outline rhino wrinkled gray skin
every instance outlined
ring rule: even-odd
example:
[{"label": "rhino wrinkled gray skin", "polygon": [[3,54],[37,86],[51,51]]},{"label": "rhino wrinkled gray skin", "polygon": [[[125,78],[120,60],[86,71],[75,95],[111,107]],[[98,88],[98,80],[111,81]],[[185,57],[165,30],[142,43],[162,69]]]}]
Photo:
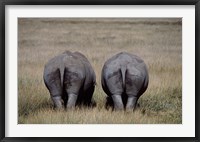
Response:
[{"label": "rhino wrinkled gray skin", "polygon": [[69,51],[67,51],[53,58],[45,65],[44,72],[43,76],[45,84],[49,91],[54,104],[54,107],[59,109],[65,107],[70,108],[74,108],[76,104],[77,105],[79,104],[89,106],[93,106],[96,104],[92,98],[95,87],[96,79],[96,77],[93,69],[87,58],[82,54],[78,52],[73,53]]},{"label": "rhino wrinkled gray skin", "polygon": [[148,86],[149,78],[147,68],[143,60],[137,56],[129,53],[123,52],[122,52],[107,60],[104,65],[102,71],[101,79],[102,87],[107,96],[106,108],[110,107],[111,106],[116,110],[134,110],[135,107],[139,98],[146,90]]}]

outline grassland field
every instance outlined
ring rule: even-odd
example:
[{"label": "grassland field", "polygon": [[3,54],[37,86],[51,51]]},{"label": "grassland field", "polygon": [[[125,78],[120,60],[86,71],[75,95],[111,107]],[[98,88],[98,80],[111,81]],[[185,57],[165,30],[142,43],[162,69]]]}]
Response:
[{"label": "grassland field", "polygon": [[[18,124],[181,124],[182,122],[182,24],[181,19],[175,18],[157,18],[153,19],[149,18],[73,18],[60,19],[52,18],[47,19],[43,18],[18,18],[18,95]],[[96,108],[77,108],[72,111],[69,110],[55,111],[48,91],[43,82],[43,72],[45,64],[49,59],[67,50],[74,51],[78,51],[84,54],[89,60],[95,71],[97,79],[97,83],[93,97],[97,104]],[[100,81],[101,71],[104,63],[107,59],[122,51],[124,51],[138,55],[144,60],[148,68],[149,74],[149,86],[146,92],[140,97],[139,101],[140,107],[133,112],[115,112],[104,108],[106,95],[102,90]]]}]

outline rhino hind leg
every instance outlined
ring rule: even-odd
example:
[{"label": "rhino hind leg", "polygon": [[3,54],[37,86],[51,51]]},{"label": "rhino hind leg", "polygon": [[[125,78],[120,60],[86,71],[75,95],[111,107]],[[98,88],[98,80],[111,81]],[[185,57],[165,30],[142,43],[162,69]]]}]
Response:
[{"label": "rhino hind leg", "polygon": [[78,91],[74,91],[72,92],[67,89],[66,88],[67,96],[66,105],[67,109],[74,109],[77,103],[78,98],[79,94]]},{"label": "rhino hind leg", "polygon": [[67,109],[71,109],[75,108],[75,106],[78,95],[71,93],[69,95],[68,93],[67,107]]},{"label": "rhino hind leg", "polygon": [[129,111],[133,111],[137,106],[137,102],[139,98],[144,91],[142,90],[143,88],[144,80],[141,76],[135,75],[133,75],[129,74],[129,71],[128,74],[128,78],[126,78],[126,92],[128,99],[127,98],[126,110]]},{"label": "rhino hind leg", "polygon": [[57,71],[50,73],[52,74],[49,74],[44,77],[45,83],[45,84],[47,87],[50,93],[51,97],[52,100],[54,104],[54,108],[56,109],[60,109],[63,108],[62,90],[61,84],[60,81],[60,75],[59,70],[55,70]]},{"label": "rhino hind leg", "polygon": [[54,103],[54,108],[57,109],[63,109],[63,101],[61,97],[62,96],[53,96],[52,94],[52,99]]},{"label": "rhino hind leg", "polygon": [[82,86],[83,80],[84,79],[80,77],[78,73],[69,71],[70,70],[65,69],[64,80],[64,88],[65,92],[67,95],[67,101],[66,105],[67,109],[71,109],[75,108],[76,103],[77,105],[78,97],[79,99],[82,92],[80,91]]},{"label": "rhino hind leg", "polygon": [[123,110],[124,108],[123,101],[122,100],[122,96],[117,94],[116,95],[112,95],[112,97],[114,104],[114,109],[117,110]]},{"label": "rhino hind leg", "polygon": [[123,97],[122,99],[123,91],[124,87],[123,89],[122,77],[120,73],[120,70],[117,70],[117,71],[111,74],[107,77],[105,85],[106,85],[105,89],[104,90],[107,88],[108,88],[108,92],[109,92],[107,95],[111,96],[113,102],[114,110],[124,110]]},{"label": "rhino hind leg", "polygon": [[126,111],[130,111],[134,110],[137,105],[137,103],[138,97],[133,96],[129,96],[127,100],[126,109]]}]

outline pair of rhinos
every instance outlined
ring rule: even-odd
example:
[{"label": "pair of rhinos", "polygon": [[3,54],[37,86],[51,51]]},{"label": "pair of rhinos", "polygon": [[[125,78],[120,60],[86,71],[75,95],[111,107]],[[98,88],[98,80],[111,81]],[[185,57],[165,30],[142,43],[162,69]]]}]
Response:
[{"label": "pair of rhinos", "polygon": [[[90,63],[86,57],[82,54],[78,52],[73,52],[67,51],[53,58],[45,65],[44,72],[43,76],[45,84],[49,91],[55,108],[59,109],[65,107],[68,109],[73,108],[77,105],[95,106],[96,104],[92,97],[95,87],[96,82],[96,78],[95,73]],[[101,81],[102,87],[104,91],[107,95],[106,104],[106,108],[111,107],[115,110],[132,110],[136,107],[137,101],[141,95],[145,92],[148,86],[149,77],[148,76],[148,72],[145,64],[143,60],[137,56],[126,52],[122,52],[115,55],[106,61],[103,67],[101,77]]]}]

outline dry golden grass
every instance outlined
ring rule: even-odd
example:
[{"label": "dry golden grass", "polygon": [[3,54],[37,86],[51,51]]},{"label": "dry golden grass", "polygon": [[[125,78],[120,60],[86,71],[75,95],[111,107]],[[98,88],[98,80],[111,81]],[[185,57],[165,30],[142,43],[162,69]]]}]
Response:
[{"label": "dry golden grass", "polygon": [[[18,113],[18,123],[45,124],[55,124],[59,123],[66,124],[82,123],[89,124],[111,124],[116,123],[120,124],[151,123],[149,124],[166,123],[182,123],[182,34],[181,19],[126,19],[128,18],[120,19],[42,19],[20,18],[18,21]],[[97,103],[97,107],[92,109],[82,108],[77,108],[73,111],[54,111],[49,93],[43,82],[43,71],[45,63],[51,58],[65,51],[65,50],[78,51],[84,54],[90,61],[95,71],[97,78],[97,85],[94,94],[94,98]],[[113,112],[104,108],[106,94],[102,91],[100,79],[101,70],[105,61],[112,56],[122,51],[129,52],[138,55],[146,62],[149,72],[150,80],[148,90],[139,98],[140,108],[131,113],[121,112]]]}]

